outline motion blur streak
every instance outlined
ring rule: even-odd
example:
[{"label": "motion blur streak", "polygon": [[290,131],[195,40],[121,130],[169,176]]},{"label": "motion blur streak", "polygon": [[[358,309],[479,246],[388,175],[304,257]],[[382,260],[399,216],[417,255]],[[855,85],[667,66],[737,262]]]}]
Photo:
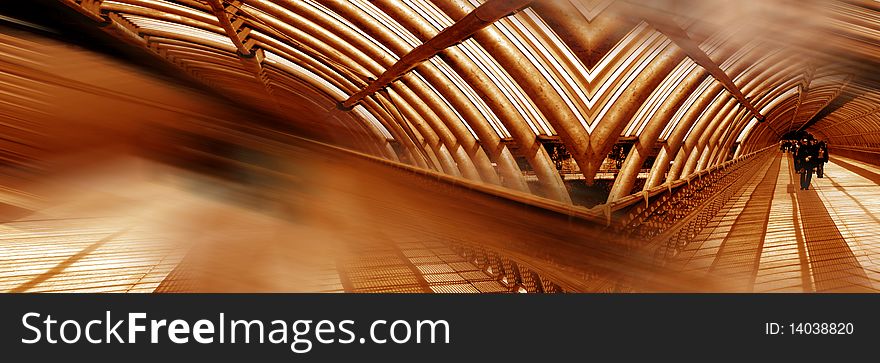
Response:
[{"label": "motion blur streak", "polygon": [[[3,81],[28,90],[31,98],[16,105],[4,103],[3,107],[29,107],[28,120],[6,118],[3,127],[16,131],[16,139],[3,138],[2,201],[0,284],[5,291],[153,291],[165,280],[165,291],[430,291],[430,284],[412,267],[396,281],[374,281],[373,287],[362,287],[345,271],[370,256],[402,256],[398,245],[414,241],[455,241],[497,250],[537,268],[562,287],[579,290],[601,290],[615,285],[606,273],[601,280],[583,279],[601,269],[625,276],[640,269],[637,259],[624,263],[625,251],[612,247],[587,223],[573,223],[569,218],[476,191],[454,187],[432,178],[386,167],[378,162],[324,145],[290,137],[255,129],[245,133],[231,127],[249,116],[245,111],[233,109],[203,95],[158,80],[103,57],[69,46],[12,32],[0,35],[2,45]],[[176,268],[174,279],[165,278]]]},{"label": "motion blur streak", "polygon": [[[385,0],[381,1],[163,0],[33,0],[40,10],[3,13],[0,40],[0,290],[15,292],[64,291],[578,292],[687,291],[827,291],[880,290],[880,266],[873,263],[880,241],[872,232],[880,222],[862,202],[880,192],[870,178],[880,178],[876,155],[880,154],[880,77],[880,7],[873,1],[789,1]],[[787,190],[796,171],[779,141],[808,138],[827,140],[832,161],[828,176],[797,192]]]}]

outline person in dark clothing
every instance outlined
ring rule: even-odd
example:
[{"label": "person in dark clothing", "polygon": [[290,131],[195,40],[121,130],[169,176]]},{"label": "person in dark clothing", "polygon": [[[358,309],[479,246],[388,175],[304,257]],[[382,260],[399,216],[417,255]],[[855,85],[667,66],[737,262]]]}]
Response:
[{"label": "person in dark clothing", "polygon": [[795,171],[800,172],[801,166],[800,150],[802,145],[800,140],[792,141],[790,149],[793,163]]},{"label": "person in dark clothing", "polygon": [[800,183],[801,190],[808,190],[811,182],[813,171],[816,165],[818,153],[818,148],[814,141],[806,140],[806,138],[797,150],[797,154],[795,155],[796,163],[796,168],[800,175]]},{"label": "person in dark clothing", "polygon": [[826,141],[820,141],[817,145],[817,152],[816,173],[818,178],[824,178],[824,166],[829,160],[829,156]]}]

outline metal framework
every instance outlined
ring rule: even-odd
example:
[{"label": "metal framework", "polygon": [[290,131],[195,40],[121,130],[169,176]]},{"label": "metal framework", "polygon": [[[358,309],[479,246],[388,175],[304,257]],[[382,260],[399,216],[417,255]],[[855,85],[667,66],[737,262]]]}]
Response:
[{"label": "metal framework", "polygon": [[[571,204],[571,197],[542,141],[558,140],[572,156],[578,173],[591,185],[611,150],[624,137],[635,141],[615,179],[608,202],[678,180],[771,145],[788,131],[804,129],[837,145],[867,149],[880,148],[877,84],[859,66],[870,68],[880,62],[880,15],[873,4],[854,1],[762,2],[761,7],[711,0],[689,10],[638,1],[383,0],[60,0],[93,21],[100,28],[171,63],[194,78],[242,102],[264,109],[282,119],[322,130],[326,139],[376,156],[480,182],[495,184]],[[788,25],[786,14],[835,18],[804,29]],[[635,185],[653,148],[660,148],[642,186]],[[529,165],[525,174],[518,157]]]}]

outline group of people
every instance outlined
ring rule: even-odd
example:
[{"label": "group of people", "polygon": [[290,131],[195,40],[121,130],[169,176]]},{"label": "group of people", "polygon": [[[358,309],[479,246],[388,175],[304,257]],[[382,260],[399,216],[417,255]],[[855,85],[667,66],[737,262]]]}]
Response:
[{"label": "group of people", "polygon": [[780,147],[782,152],[791,152],[794,163],[794,168],[800,175],[800,189],[808,191],[814,170],[819,178],[824,178],[824,164],[828,162],[829,158],[827,144],[823,141],[819,141],[815,139],[809,139],[805,138],[801,140],[783,140]]}]

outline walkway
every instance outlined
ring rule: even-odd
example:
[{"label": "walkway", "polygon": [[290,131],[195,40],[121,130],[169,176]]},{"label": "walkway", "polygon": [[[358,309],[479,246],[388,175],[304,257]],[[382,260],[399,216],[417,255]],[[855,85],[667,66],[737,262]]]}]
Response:
[{"label": "walkway", "polygon": [[[320,180],[320,186],[312,180],[313,191],[295,190],[291,193],[297,209],[282,208],[264,200],[258,201],[224,181],[184,172],[135,157],[56,179],[32,194],[10,187],[0,188],[0,292],[434,292],[457,293],[506,292],[510,289],[473,263],[450,249],[442,239],[409,231],[394,231],[390,213],[414,214],[408,207],[369,209],[371,193],[349,177],[327,178],[319,174],[309,176]],[[372,218],[389,221],[384,223],[371,222]]]},{"label": "walkway", "polygon": [[[54,184],[30,195],[10,188],[0,192],[0,290],[10,292],[504,292],[516,290],[452,248],[452,242],[481,246],[522,262],[520,268],[538,266],[551,282],[582,283],[573,291],[612,291],[614,278],[600,274],[606,270],[631,281],[648,277],[648,267],[614,249],[579,223],[571,223],[540,211],[448,188],[442,189],[413,177],[383,177],[380,167],[368,163],[348,165],[315,161],[302,166],[301,183],[282,186],[283,194],[267,186],[270,196],[254,197],[212,178],[189,176],[140,159],[129,159],[64,179],[52,178]],[[801,192],[789,158],[781,154],[758,170],[673,262],[673,290],[685,290],[691,275],[710,277],[714,291],[773,292],[839,292],[880,291],[880,168],[840,157],[826,165],[826,177],[813,179],[813,189]]]},{"label": "walkway", "polygon": [[880,168],[846,158],[834,158],[826,165],[824,178],[813,178],[810,191],[799,190],[799,182],[788,154],[779,154],[768,168],[752,178],[747,185],[684,250],[674,265],[683,271],[711,277],[722,282],[718,291],[797,292],[871,292],[880,290],[880,186]]}]

